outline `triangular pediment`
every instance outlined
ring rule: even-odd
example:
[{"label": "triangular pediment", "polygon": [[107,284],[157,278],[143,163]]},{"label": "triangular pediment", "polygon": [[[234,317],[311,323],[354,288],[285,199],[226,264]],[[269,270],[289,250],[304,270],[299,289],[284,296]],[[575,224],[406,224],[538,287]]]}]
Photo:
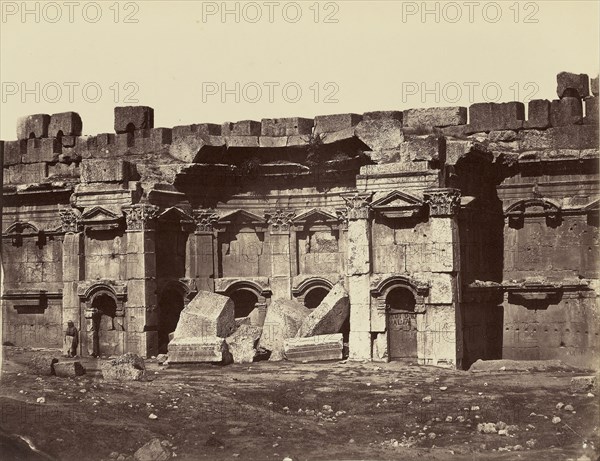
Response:
[{"label": "triangular pediment", "polygon": [[111,211],[99,206],[96,206],[87,210],[80,216],[83,221],[113,221],[122,217]]},{"label": "triangular pediment", "polygon": [[412,208],[420,206],[423,204],[423,201],[417,197],[406,193],[395,190],[391,192],[385,196],[371,203],[371,207],[374,209],[383,208]]},{"label": "triangular pediment", "polygon": [[169,207],[161,213],[159,215],[157,218],[158,220],[169,221],[174,221],[178,222],[183,221],[193,221],[193,217],[181,209],[177,207]]},{"label": "triangular pediment", "polygon": [[304,222],[308,221],[319,222],[333,222],[337,221],[337,217],[325,211],[315,208],[313,208],[308,210],[297,215],[293,220],[295,222]]},{"label": "triangular pediment", "polygon": [[232,211],[220,216],[218,220],[219,223],[229,223],[236,222],[234,223],[253,224],[265,224],[265,219],[261,216],[245,210],[234,210]]}]

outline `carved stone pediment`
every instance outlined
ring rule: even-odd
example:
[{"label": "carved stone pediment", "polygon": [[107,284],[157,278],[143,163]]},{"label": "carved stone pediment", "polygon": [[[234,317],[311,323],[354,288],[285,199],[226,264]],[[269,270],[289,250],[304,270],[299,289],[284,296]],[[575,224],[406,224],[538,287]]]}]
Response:
[{"label": "carved stone pediment", "polygon": [[249,211],[239,209],[220,215],[216,224],[219,229],[223,229],[232,225],[253,227],[258,231],[264,231],[268,227],[265,218]]},{"label": "carved stone pediment", "polygon": [[[84,210],[78,221],[87,230],[110,230],[117,229],[123,222],[122,216],[114,212],[100,206],[97,206]],[[71,220],[73,217],[69,217],[65,214],[66,219]]]},{"label": "carved stone pediment", "polygon": [[424,207],[424,202],[420,199],[412,195],[395,190],[383,197],[371,203],[371,209],[384,216],[387,218],[403,218],[416,216],[422,214]]}]

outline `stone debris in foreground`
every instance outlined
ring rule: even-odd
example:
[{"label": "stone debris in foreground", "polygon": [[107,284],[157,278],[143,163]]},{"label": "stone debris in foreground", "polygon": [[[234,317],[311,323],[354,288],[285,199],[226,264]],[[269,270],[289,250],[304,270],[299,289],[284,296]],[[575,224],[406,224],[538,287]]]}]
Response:
[{"label": "stone debris in foreground", "polygon": [[561,370],[570,370],[573,368],[558,360],[521,360],[523,361],[502,359],[503,360],[483,360],[479,359],[470,366],[469,371],[473,372],[488,371],[538,371]]},{"label": "stone debris in foreground", "polygon": [[588,392],[597,390],[597,376],[592,375],[588,376],[580,376],[572,378],[570,384],[570,391],[573,393],[584,392]]},{"label": "stone debris in foreground", "polygon": [[233,334],[226,339],[228,347],[233,359],[234,363],[249,363],[253,362],[256,352],[256,346],[261,334],[263,328],[246,324],[241,324]]},{"label": "stone debris in foreground", "polygon": [[205,291],[200,291],[181,313],[174,335],[175,339],[210,337],[211,338],[215,336],[223,338],[228,336],[235,329],[234,304],[230,298],[219,294]]},{"label": "stone debris in foreground", "polygon": [[106,380],[127,381],[138,381],[143,379],[146,373],[145,368],[144,359],[137,355],[131,353],[127,353],[114,359],[102,362],[100,366],[103,378]]},{"label": "stone debris in foreground", "polygon": [[338,282],[332,289],[323,300],[318,307],[314,309],[302,323],[296,337],[300,338],[319,335],[326,335],[338,333],[349,315],[350,309],[350,303],[348,294],[342,285]]},{"label": "stone debris in foreground", "polygon": [[169,449],[161,443],[160,438],[154,438],[137,450],[134,455],[134,461],[165,461],[171,458],[171,453]]},{"label": "stone debris in foreground", "polygon": [[270,360],[282,360],[284,352],[284,339],[293,338],[297,333],[302,323],[311,311],[303,305],[296,301],[283,299],[277,299],[272,302],[267,310],[262,333],[259,343],[259,346],[271,352]]},{"label": "stone debris in foreground", "polygon": [[175,339],[168,344],[168,351],[169,363],[190,363],[213,362],[220,362],[227,361],[229,356],[228,347],[224,339],[217,336],[191,337],[179,339]]},{"label": "stone debris in foreground", "polygon": [[53,364],[54,374],[59,377],[73,377],[80,376],[84,375],[86,371],[79,361],[64,361]]},{"label": "stone debris in foreground", "polygon": [[338,334],[322,335],[314,336],[303,338],[288,338],[284,343],[285,356],[288,360],[295,361],[305,361],[307,362],[329,360],[340,360],[343,356],[343,335],[339,332]]}]

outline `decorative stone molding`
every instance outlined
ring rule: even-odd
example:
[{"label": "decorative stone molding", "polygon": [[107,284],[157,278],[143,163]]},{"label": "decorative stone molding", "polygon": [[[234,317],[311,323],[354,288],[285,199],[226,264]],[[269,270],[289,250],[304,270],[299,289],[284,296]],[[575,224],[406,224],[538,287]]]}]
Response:
[{"label": "decorative stone molding", "polygon": [[371,295],[373,299],[373,304],[381,311],[386,311],[386,298],[390,291],[395,288],[404,288],[408,290],[413,294],[415,301],[415,313],[425,313],[427,300],[429,295],[430,287],[429,283],[424,282],[408,276],[399,274],[380,274],[382,275],[373,276],[371,280]]},{"label": "decorative stone molding", "polygon": [[281,232],[285,232],[289,231],[296,213],[291,210],[278,209],[270,211],[270,210],[265,211],[265,217],[268,223],[271,227],[271,231]]},{"label": "decorative stone molding", "polygon": [[0,299],[12,301],[14,309],[20,314],[28,314],[43,313],[48,307],[48,300],[58,300],[62,299],[62,290],[54,292],[50,292],[46,290],[31,290],[14,289],[10,290],[6,290]]},{"label": "decorative stone molding", "polygon": [[127,231],[145,231],[153,228],[154,220],[157,216],[159,212],[159,208],[157,206],[148,204],[138,204],[122,208],[126,217]]},{"label": "decorative stone molding", "polygon": [[439,189],[430,189],[425,191],[424,194],[425,202],[429,205],[430,215],[439,217],[456,215],[460,208],[460,196],[461,198],[460,190],[449,188],[445,189],[441,188]]},{"label": "decorative stone molding", "polygon": [[339,224],[340,228],[344,230],[347,230],[348,222],[348,209],[346,208],[341,208],[336,210],[336,214]]},{"label": "decorative stone molding", "polygon": [[225,278],[221,278],[215,279],[215,292],[218,293],[227,295],[239,289],[246,289],[255,293],[259,297],[270,297],[271,295],[270,283],[268,277],[254,277],[246,278],[229,277]]},{"label": "decorative stone molding", "polygon": [[81,225],[80,216],[78,212],[71,208],[65,208],[59,210],[59,214],[61,221],[61,226],[62,230],[66,233],[75,233],[81,231]]},{"label": "decorative stone molding", "polygon": [[91,318],[93,313],[93,302],[96,297],[100,295],[106,295],[110,297],[115,301],[116,307],[116,316],[125,316],[125,303],[127,296],[127,286],[126,282],[111,280],[94,280],[92,281],[83,281],[78,283],[77,292],[81,302],[85,304],[85,318]]},{"label": "decorative stone molding", "polygon": [[505,213],[509,226],[515,228],[519,228],[523,226],[525,217],[545,217],[547,226],[555,226],[561,223],[561,209],[558,204],[546,199],[538,198],[519,201],[511,205],[506,209]]},{"label": "decorative stone molding", "polygon": [[361,219],[368,219],[370,211],[370,203],[373,193],[357,193],[350,194],[342,194],[341,196],[346,203],[347,219],[350,221]]},{"label": "decorative stone molding", "polygon": [[194,210],[194,218],[196,226],[196,233],[212,233],[215,229],[219,217],[214,209],[203,209],[199,210]]}]

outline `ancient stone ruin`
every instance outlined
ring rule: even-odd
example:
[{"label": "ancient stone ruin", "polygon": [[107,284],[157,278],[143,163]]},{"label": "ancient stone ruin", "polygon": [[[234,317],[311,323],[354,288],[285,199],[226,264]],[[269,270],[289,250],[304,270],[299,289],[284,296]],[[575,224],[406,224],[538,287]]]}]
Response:
[{"label": "ancient stone ruin", "polygon": [[[411,360],[420,364],[465,368],[479,359],[558,359],[573,365],[597,366],[598,342],[598,78],[562,72],[558,77],[558,100],[529,100],[526,115],[523,102],[479,103],[469,106],[276,119],[155,128],[152,107],[115,107],[114,132],[83,137],[81,118],[75,112],[33,115],[18,121],[17,140],[0,142],[3,159],[3,339],[19,346],[60,347],[67,320],[73,320],[81,333],[80,354],[92,354],[95,342],[100,355],[136,354],[146,357],[168,352],[186,362],[227,352],[248,363],[263,348],[274,358],[338,357],[342,342],[348,346],[350,360]],[[193,333],[179,337],[176,329]]]}]

